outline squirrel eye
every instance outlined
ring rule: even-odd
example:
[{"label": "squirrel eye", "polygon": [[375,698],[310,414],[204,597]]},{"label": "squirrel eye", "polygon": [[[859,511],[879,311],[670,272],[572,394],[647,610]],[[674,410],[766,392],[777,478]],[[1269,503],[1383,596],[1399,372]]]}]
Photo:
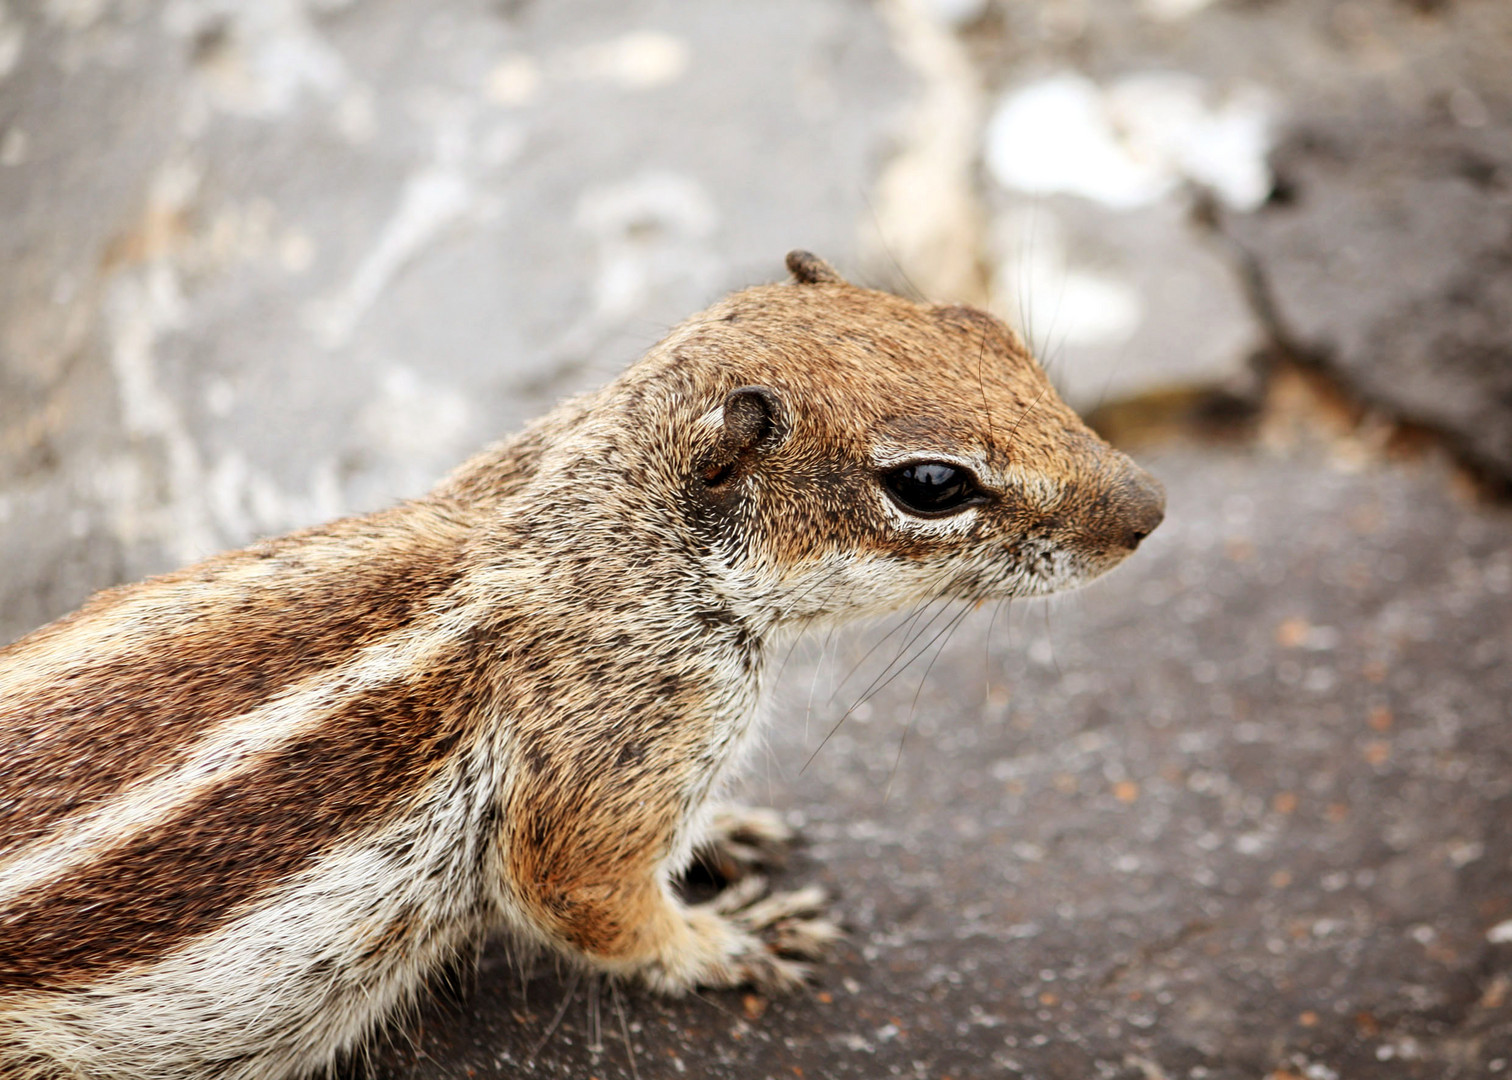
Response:
[{"label": "squirrel eye", "polygon": [[983,500],[985,496],[968,470],[943,462],[915,462],[892,469],[883,475],[884,487],[902,509],[918,516],[937,517],[951,514]]}]

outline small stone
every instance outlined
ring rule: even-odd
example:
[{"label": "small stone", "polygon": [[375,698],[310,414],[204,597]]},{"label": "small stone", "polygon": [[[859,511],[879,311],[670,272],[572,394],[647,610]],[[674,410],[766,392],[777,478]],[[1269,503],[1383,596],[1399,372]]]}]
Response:
[{"label": "small stone", "polygon": [[1303,617],[1293,617],[1285,620],[1277,627],[1274,637],[1276,644],[1284,648],[1298,648],[1307,640],[1311,627],[1309,622]]},{"label": "small stone", "polygon": [[1498,924],[1487,931],[1486,938],[1489,943],[1497,944],[1512,943],[1512,918]]},{"label": "small stone", "polygon": [[9,167],[17,166],[25,163],[28,157],[29,139],[28,133],[18,127],[9,127],[0,138],[0,164]]},{"label": "small stone", "polygon": [[759,995],[747,994],[742,997],[742,1007],[744,1015],[749,1019],[754,1020],[758,1019],[766,1012],[768,1005],[767,1000]]}]

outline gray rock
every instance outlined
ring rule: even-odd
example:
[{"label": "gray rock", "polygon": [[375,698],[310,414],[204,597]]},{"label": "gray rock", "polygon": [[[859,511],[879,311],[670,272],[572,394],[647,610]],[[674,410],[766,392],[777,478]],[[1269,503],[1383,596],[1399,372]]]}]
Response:
[{"label": "gray rock", "polygon": [[1247,24],[1267,22],[1267,12],[1214,10],[1162,18],[1150,12],[1159,5],[1097,0],[1081,5],[1046,5],[1010,0],[998,6],[1000,23],[977,30],[978,53],[998,98],[983,136],[991,218],[987,257],[993,268],[993,304],[1000,314],[1022,327],[1046,357],[1067,400],[1083,411],[1123,399],[1195,386],[1243,393],[1253,389],[1249,362],[1266,345],[1266,330],[1247,299],[1241,265],[1194,211],[1209,197],[1246,209],[1263,200],[1269,185],[1267,120],[1277,108],[1277,92],[1253,58],[1266,49]]},{"label": "gray rock", "polygon": [[[1246,361],[1263,343],[1320,364],[1356,395],[1387,413],[1443,432],[1466,458],[1504,482],[1512,482],[1512,79],[1512,9],[1496,0],[1415,3],[1375,0],[1319,5],[1308,0],[1242,5],[1101,0],[1050,6],[1003,0],[996,23],[975,31],[985,69],[1005,94],[1057,78],[1091,79],[1108,113],[1046,129],[1050,148],[1083,146],[1090,121],[1102,123],[1108,150],[1058,181],[1045,180],[1044,148],[998,145],[988,127],[986,157],[994,175],[1038,174],[1043,194],[1008,188],[992,196],[999,237],[1006,219],[1011,242],[996,249],[999,303],[1007,317],[1056,310],[1060,295],[1079,296],[1079,276],[1094,275],[1113,290],[1089,295],[1089,320],[1067,314],[1067,343],[1057,348],[1054,327],[1034,331],[1059,358],[1066,389],[1080,406],[1166,388],[1173,380],[1242,387]],[[1120,86],[1153,76],[1206,88],[1209,108],[1258,92],[1269,104],[1276,147],[1270,162],[1279,179],[1273,198],[1257,210],[1235,203],[1206,160],[1185,161],[1160,140],[1173,123],[1108,103]],[[1186,226],[1182,215],[1201,205],[1171,177],[1218,193],[1220,235],[1241,245],[1238,260],[1224,258],[1198,215]],[[1079,343],[1076,326],[1130,305],[1139,317],[1105,342]],[[1025,206],[1048,220],[1041,246],[1063,247],[1036,276],[1033,244],[1022,241]]]},{"label": "gray rock", "polygon": [[1464,456],[1504,482],[1512,482],[1512,72],[1504,60],[1512,39],[1512,10],[1503,4],[1468,2],[1434,5],[1426,16],[1403,5],[1359,5],[1314,31],[1316,48],[1333,35],[1341,64],[1324,72],[1308,67],[1299,48],[1287,134],[1273,161],[1281,179],[1280,197],[1256,215],[1229,219],[1225,227],[1250,251],[1274,309],[1273,330],[1287,347],[1315,360],[1361,397],[1390,413],[1443,432]]}]

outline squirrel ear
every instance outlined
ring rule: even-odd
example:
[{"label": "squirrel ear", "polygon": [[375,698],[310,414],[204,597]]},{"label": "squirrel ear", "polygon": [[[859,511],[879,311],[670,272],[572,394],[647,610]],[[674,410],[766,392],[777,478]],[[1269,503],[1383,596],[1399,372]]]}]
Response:
[{"label": "squirrel ear", "polygon": [[703,464],[701,475],[705,483],[711,487],[720,485],[734,476],[757,455],[768,452],[780,444],[787,436],[787,426],[779,396],[773,389],[760,386],[744,386],[731,391],[723,405],[723,428],[712,454]]},{"label": "squirrel ear", "polygon": [[846,284],[845,279],[824,260],[813,253],[801,249],[790,251],[785,258],[786,266],[798,284]]}]

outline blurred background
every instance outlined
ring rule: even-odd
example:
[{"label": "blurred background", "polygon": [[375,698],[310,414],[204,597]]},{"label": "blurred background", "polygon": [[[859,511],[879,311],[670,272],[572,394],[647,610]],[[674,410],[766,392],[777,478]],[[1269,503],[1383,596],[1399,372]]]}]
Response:
[{"label": "blurred background", "polygon": [[67,612],[94,591],[264,536],[420,493],[466,455],[573,392],[603,383],[682,318],[738,286],[779,279],[788,248],[812,248],[860,283],[991,308],[1027,335],[1069,401],[1168,482],[1169,520],[1119,574],[1069,600],[956,616],[941,612],[802,649],[785,665],[774,732],[747,796],[784,808],[809,839],[780,883],[824,882],[853,933],[845,952],[797,999],[722,993],[675,1004],[518,966],[496,947],[352,1072],[382,1076],[1255,1078],[1488,1077],[1512,1062],[1512,264],[1512,6],[1504,0],[354,0],[0,0],[0,641]]}]

